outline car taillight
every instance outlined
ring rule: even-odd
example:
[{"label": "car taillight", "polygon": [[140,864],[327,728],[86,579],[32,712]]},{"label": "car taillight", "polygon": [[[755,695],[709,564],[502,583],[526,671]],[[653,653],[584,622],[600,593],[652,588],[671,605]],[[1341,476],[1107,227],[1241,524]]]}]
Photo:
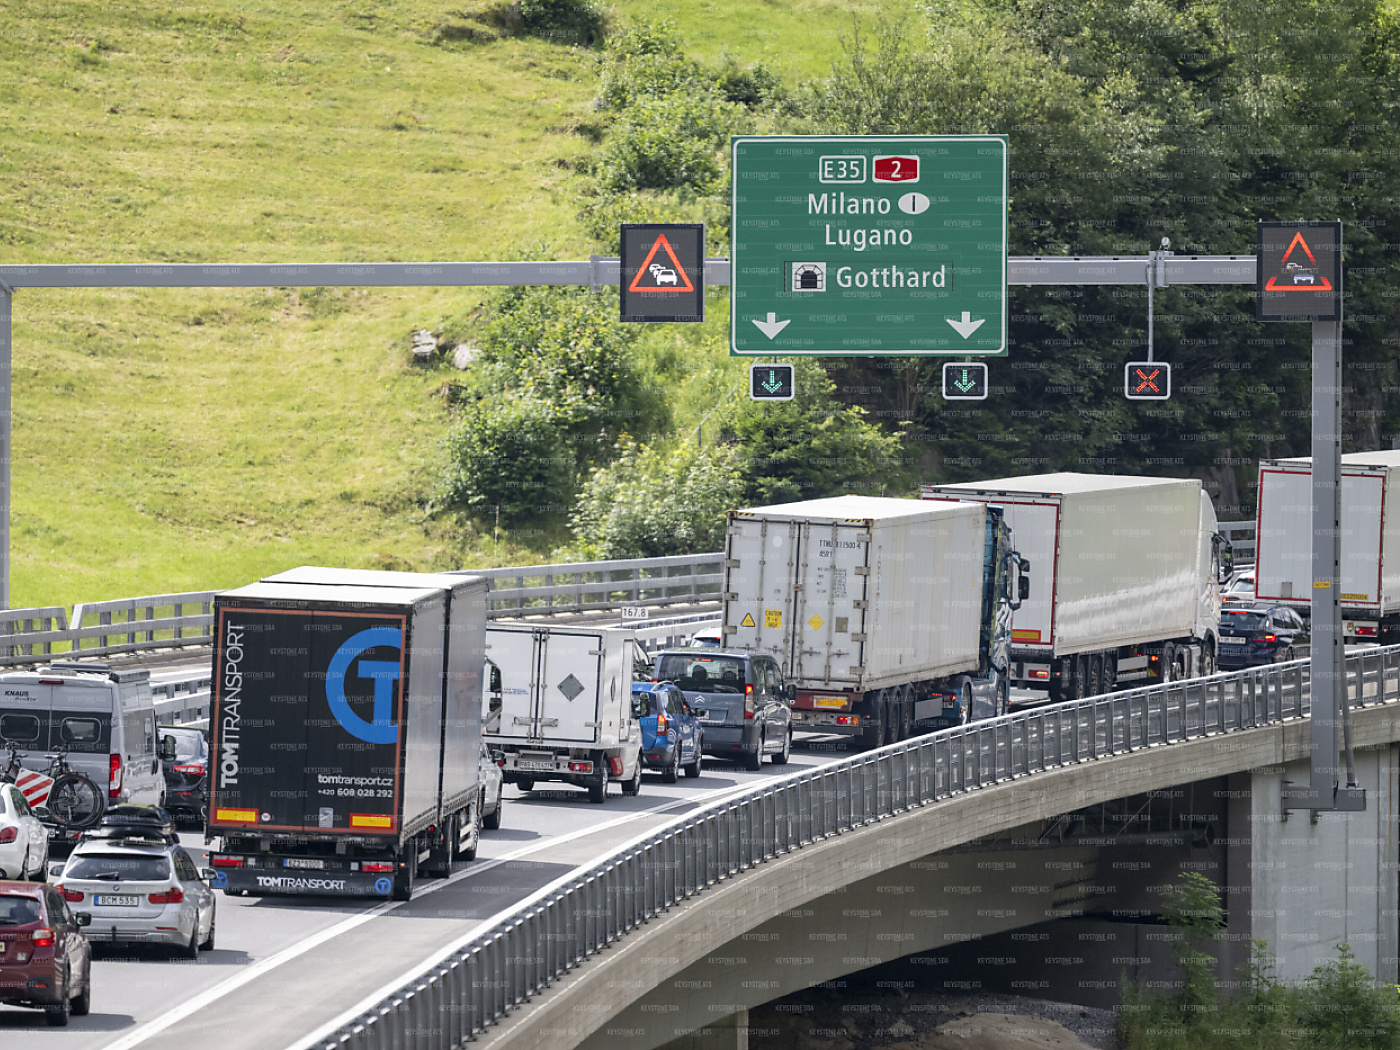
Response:
[{"label": "car taillight", "polygon": [[664,734],[667,730],[667,722],[664,713],[658,713],[656,731],[659,734]]},{"label": "car taillight", "polygon": [[77,903],[81,902],[85,899],[85,895],[81,892],[69,889],[60,884],[56,888],[65,901]]},{"label": "car taillight", "polygon": [[1273,642],[1277,640],[1276,635],[1272,634],[1266,634],[1262,636],[1262,640],[1266,642]]},{"label": "car taillight", "polygon": [[112,753],[109,757],[109,799],[116,799],[120,797],[123,779],[123,768],[121,755]]},{"label": "car taillight", "polygon": [[201,764],[190,764],[188,765],[176,765],[172,767],[175,772],[195,776],[203,776],[205,772],[205,766]]},{"label": "car taillight", "polygon": [[745,686],[744,707],[744,719],[752,719],[755,717],[755,710],[753,692],[753,686],[749,684]]},{"label": "car taillight", "polygon": [[32,932],[31,937],[34,947],[54,947],[56,939],[54,929],[43,927]]},{"label": "car taillight", "polygon": [[0,827],[0,844],[15,842],[18,836],[18,828],[15,826]]},{"label": "car taillight", "polygon": [[223,856],[216,856],[210,856],[211,866],[217,868],[223,867],[227,868],[231,867],[234,868],[243,867],[245,863],[243,857]]},{"label": "car taillight", "polygon": [[386,862],[362,862],[361,867],[362,871],[374,873],[385,873],[393,871],[393,864]]},{"label": "car taillight", "polygon": [[182,889],[178,887],[173,887],[166,891],[150,894],[148,898],[151,904],[163,904],[182,903],[184,900],[184,895]]}]

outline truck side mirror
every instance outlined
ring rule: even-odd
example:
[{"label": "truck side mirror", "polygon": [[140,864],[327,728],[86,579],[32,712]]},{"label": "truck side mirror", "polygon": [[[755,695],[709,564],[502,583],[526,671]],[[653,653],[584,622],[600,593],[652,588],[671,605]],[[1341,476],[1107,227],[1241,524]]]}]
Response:
[{"label": "truck side mirror", "polygon": [[786,688],[786,697],[789,704],[795,702],[797,691],[796,684],[789,684]]},{"label": "truck side mirror", "polygon": [[172,735],[164,735],[161,740],[160,751],[160,759],[168,761],[174,760],[176,756],[176,738]]}]

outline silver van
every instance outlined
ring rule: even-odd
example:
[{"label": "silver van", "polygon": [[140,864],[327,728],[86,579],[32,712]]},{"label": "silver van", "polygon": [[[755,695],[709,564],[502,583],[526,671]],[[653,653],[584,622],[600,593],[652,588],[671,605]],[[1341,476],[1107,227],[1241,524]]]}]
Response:
[{"label": "silver van", "polygon": [[109,806],[125,803],[164,806],[166,787],[158,748],[154,702],[147,669],[115,670],[106,665],[56,662],[31,671],[12,671],[0,674],[0,740],[18,743],[23,766],[45,772],[49,767],[48,755],[66,746],[68,764],[74,771],[84,773],[107,791]]}]

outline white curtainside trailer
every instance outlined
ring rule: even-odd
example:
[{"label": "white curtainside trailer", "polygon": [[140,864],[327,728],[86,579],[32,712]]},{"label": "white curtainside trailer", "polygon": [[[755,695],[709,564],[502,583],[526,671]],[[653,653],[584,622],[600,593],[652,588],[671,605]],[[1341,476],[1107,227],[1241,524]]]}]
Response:
[{"label": "white curtainside trailer", "polygon": [[730,512],[727,531],[722,627],[724,646],[772,655],[795,690],[793,721],[801,728],[859,735],[869,747],[908,736],[915,724],[959,722],[1003,712],[1006,701],[1004,642],[997,634],[998,614],[1006,608],[1010,545],[999,515],[976,503],[936,506],[913,500],[844,496]]},{"label": "white curtainside trailer", "polygon": [[[1400,451],[1349,453],[1342,457],[1341,491],[1340,596],[1345,640],[1400,642],[1400,482]],[[1259,471],[1255,592],[1257,600],[1292,605],[1306,613],[1310,606],[1312,571],[1312,497],[1311,458],[1261,460]]]},{"label": "white curtainside trailer", "polygon": [[1047,689],[1054,698],[1073,699],[1108,691],[1118,684],[1213,673],[1218,645],[1222,540],[1213,507],[1199,480],[1057,473],[922,488],[924,500],[984,501],[1002,508],[1033,582],[1032,595],[1014,613],[1011,641],[1012,680],[1017,686]]},{"label": "white curtainside trailer", "polygon": [[641,730],[633,716],[631,699],[634,657],[638,650],[634,632],[628,629],[491,623],[486,628],[487,679],[482,699],[483,735],[489,746],[504,753],[504,779],[528,791],[539,781],[562,781],[587,788],[593,802],[604,802],[609,781],[621,781],[623,794],[636,794],[641,784]]}]

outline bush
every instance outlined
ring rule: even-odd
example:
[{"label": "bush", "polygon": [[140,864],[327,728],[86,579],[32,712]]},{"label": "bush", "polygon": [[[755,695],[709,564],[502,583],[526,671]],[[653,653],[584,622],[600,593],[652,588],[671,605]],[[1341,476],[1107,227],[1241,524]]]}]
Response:
[{"label": "bush", "polygon": [[578,554],[585,559],[651,557],[722,550],[727,511],[741,505],[743,484],[733,452],[720,446],[701,449],[686,445],[670,452],[654,447],[628,450],[616,463],[596,471],[586,484],[570,522],[577,538]]},{"label": "bush", "polygon": [[498,506],[501,517],[510,524],[564,509],[573,496],[573,453],[562,444],[555,411],[549,404],[535,397],[517,395],[472,402],[463,409],[444,440],[448,463],[441,479],[439,499],[485,516]]},{"label": "bush", "polygon": [[626,111],[603,150],[597,171],[603,188],[616,192],[638,189],[666,189],[687,186],[703,193],[717,193],[723,166],[722,156],[730,135],[750,132],[753,125],[742,107],[703,93],[699,94],[673,94],[635,99]]},{"label": "bush", "polygon": [[602,38],[604,19],[602,10],[589,0],[520,0],[520,13],[524,28],[530,34],[562,43],[580,44],[590,46]]},{"label": "bush", "polygon": [[640,98],[710,91],[699,65],[684,56],[683,46],[672,21],[663,21],[658,23],[640,23],[626,28],[612,36],[609,42],[607,60],[603,74],[600,100],[605,107],[616,110],[625,109]]}]

